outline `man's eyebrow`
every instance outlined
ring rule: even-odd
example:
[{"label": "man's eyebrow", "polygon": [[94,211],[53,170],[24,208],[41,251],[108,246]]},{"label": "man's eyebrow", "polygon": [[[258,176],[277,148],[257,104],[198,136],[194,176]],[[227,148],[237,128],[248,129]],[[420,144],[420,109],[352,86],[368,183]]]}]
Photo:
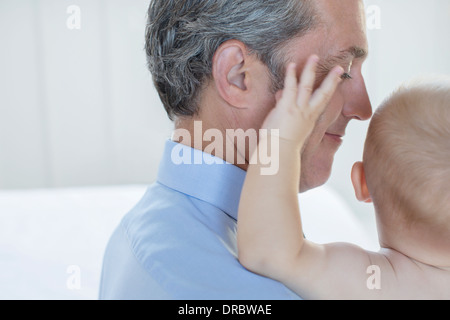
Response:
[{"label": "man's eyebrow", "polygon": [[354,59],[365,58],[368,54],[366,50],[362,48],[356,46],[352,46],[347,49],[343,50],[341,50],[338,54],[334,56],[330,56],[327,60],[332,63],[335,62],[340,62],[349,60]]},{"label": "man's eyebrow", "polygon": [[340,65],[344,63],[347,63],[354,59],[366,58],[368,54],[367,50],[357,46],[353,46],[343,50],[339,51],[336,55],[331,55],[323,60],[324,61],[319,62],[318,67],[317,74],[324,76],[335,66]]},{"label": "man's eyebrow", "polygon": [[367,50],[360,47],[354,46],[353,46],[348,49],[343,51],[346,51],[350,53],[355,59],[362,58],[368,57],[367,56],[368,54]]}]

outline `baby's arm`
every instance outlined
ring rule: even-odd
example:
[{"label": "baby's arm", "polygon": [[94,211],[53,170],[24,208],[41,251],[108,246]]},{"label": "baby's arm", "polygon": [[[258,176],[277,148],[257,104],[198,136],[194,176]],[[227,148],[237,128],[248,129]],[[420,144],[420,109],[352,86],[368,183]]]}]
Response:
[{"label": "baby's arm", "polygon": [[[279,136],[273,136],[268,139],[279,139],[279,172],[275,175],[261,175],[262,164],[250,165],[241,198],[238,222],[238,247],[240,262],[249,270],[282,282],[304,298],[320,299],[335,298],[339,299],[352,298],[375,298],[378,293],[367,289],[368,268],[375,264],[392,275],[389,263],[382,255],[369,253],[353,245],[343,244],[317,245],[304,239],[299,211],[298,196],[301,167],[301,152],[304,144],[335,91],[343,72],[342,68],[333,69],[320,88],[313,92],[317,57],[311,57],[306,66],[299,85],[295,72],[295,65],[288,66],[283,96],[267,119],[263,128],[270,129],[279,129]],[[267,142],[260,139],[260,145]]]}]

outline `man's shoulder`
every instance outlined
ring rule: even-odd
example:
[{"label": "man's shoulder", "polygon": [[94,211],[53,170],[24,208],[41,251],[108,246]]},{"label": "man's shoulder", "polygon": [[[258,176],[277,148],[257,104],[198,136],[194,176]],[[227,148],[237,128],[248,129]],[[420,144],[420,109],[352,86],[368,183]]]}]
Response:
[{"label": "man's shoulder", "polygon": [[[161,231],[170,231],[170,229],[179,229],[180,223],[186,222],[192,219],[192,215],[196,209],[188,195],[178,192],[158,183],[155,183],[149,187],[144,195],[141,199],[123,218],[121,224],[129,237],[143,237],[148,236],[157,237],[163,235]],[[165,232],[165,238],[169,235]]]},{"label": "man's shoulder", "polygon": [[189,196],[171,189],[159,183],[155,183],[149,187],[144,195],[141,199],[124,217],[122,221],[122,225],[127,231],[127,233],[135,234],[139,234],[140,229],[145,229],[146,233],[151,230],[151,225],[160,228],[175,227],[174,220],[178,220],[189,219],[195,208]]},{"label": "man's shoulder", "polygon": [[251,298],[291,298],[296,297],[282,285],[273,281],[248,272],[240,265],[237,259],[236,230],[236,221],[221,210],[211,204],[178,192],[159,184],[151,185],[141,200],[124,218],[113,236],[105,256],[102,297],[116,297],[119,293],[128,297],[135,296],[155,298],[169,297],[173,299],[181,298],[200,299],[223,298]]},{"label": "man's shoulder", "polygon": [[194,254],[198,252],[204,252],[206,246],[210,249],[229,241],[229,233],[223,231],[235,227],[235,222],[220,210],[209,204],[156,183],[148,188],[147,192],[135,207],[122,219],[121,226],[131,249],[141,263],[147,264],[149,260],[162,259],[169,256],[173,259],[186,254]]},{"label": "man's shoulder", "polygon": [[[218,270],[232,266],[240,268],[236,259],[237,249],[235,235],[236,222],[223,212],[210,204],[175,191],[159,184],[151,186],[138,204],[125,216],[116,232],[121,233],[121,245],[117,246],[117,250],[125,250],[131,253],[122,255],[131,257],[150,278],[157,283],[162,283],[174,285],[174,279],[179,279],[183,283],[190,283],[190,287],[208,280],[209,282],[203,284],[206,289],[208,284],[217,281],[211,270]],[[185,288],[188,292],[193,289]]]}]

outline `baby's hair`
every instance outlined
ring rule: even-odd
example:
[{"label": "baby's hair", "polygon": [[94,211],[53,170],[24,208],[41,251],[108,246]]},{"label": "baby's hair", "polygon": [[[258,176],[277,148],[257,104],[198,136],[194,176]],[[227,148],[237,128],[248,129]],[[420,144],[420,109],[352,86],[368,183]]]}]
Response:
[{"label": "baby's hair", "polygon": [[404,84],[387,99],[382,104],[376,111],[369,127],[364,154],[364,164],[368,188],[377,210],[389,211],[395,214],[410,226],[417,223],[425,223],[435,230],[450,231],[450,76],[435,76],[431,78],[423,78]]}]

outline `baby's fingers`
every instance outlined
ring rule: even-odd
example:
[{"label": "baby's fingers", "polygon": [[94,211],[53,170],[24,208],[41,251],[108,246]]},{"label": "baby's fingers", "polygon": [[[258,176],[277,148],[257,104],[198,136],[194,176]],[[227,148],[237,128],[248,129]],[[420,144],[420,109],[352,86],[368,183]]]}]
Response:
[{"label": "baby's fingers", "polygon": [[285,84],[282,95],[281,100],[283,103],[283,105],[288,106],[293,103],[295,104],[295,101],[297,97],[298,91],[298,82],[296,72],[296,64],[291,62],[288,66],[286,71]]},{"label": "baby's fingers", "polygon": [[310,107],[314,110],[319,114],[323,113],[323,112],[333,96],[336,90],[338,85],[342,80],[341,78],[344,71],[342,67],[335,67],[328,75],[320,87],[314,93],[309,103]]},{"label": "baby's fingers", "polygon": [[299,86],[299,93],[297,101],[297,105],[300,107],[304,107],[308,106],[313,92],[314,88],[316,73],[317,64],[319,59],[315,54],[309,58],[305,67],[302,73],[301,80]]}]

